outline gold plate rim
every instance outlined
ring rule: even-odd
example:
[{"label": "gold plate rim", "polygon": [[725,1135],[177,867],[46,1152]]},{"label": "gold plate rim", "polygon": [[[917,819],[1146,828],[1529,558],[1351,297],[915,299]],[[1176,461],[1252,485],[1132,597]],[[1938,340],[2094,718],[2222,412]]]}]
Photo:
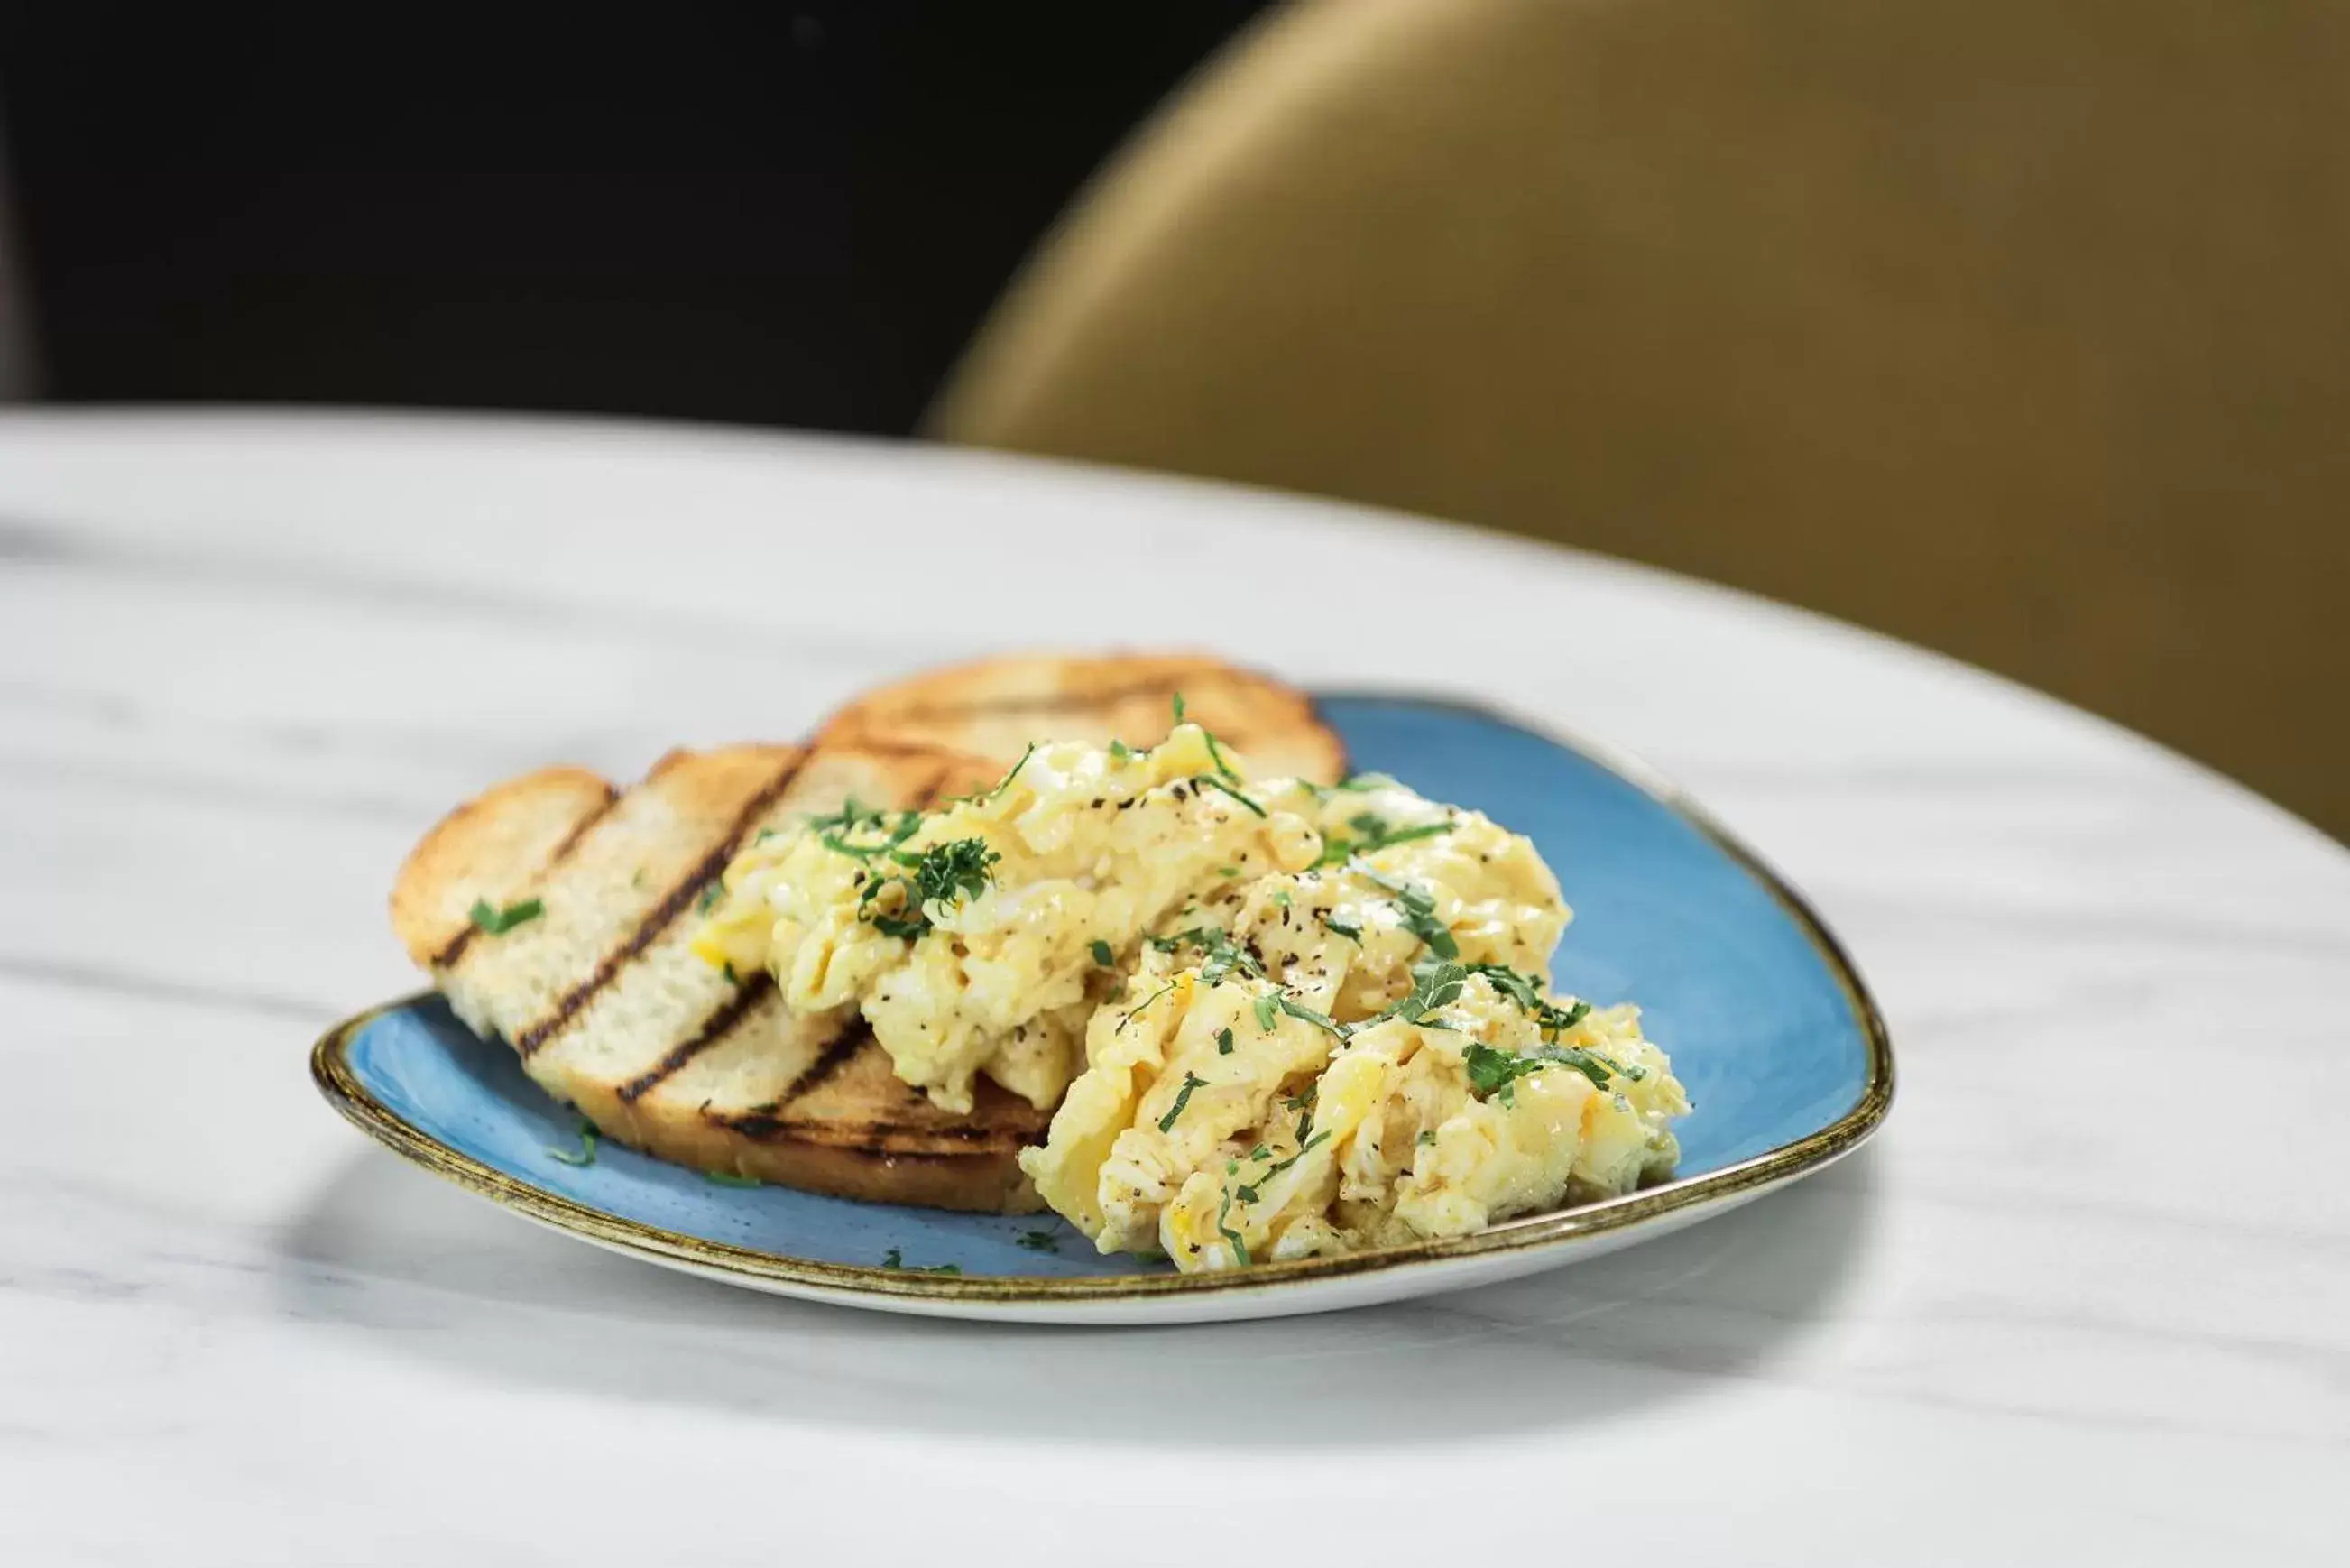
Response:
[{"label": "gold plate rim", "polygon": [[349,1069],[348,1044],[376,1018],[433,996],[426,990],[378,1004],[328,1028],[310,1052],[313,1080],[325,1099],[348,1120],[402,1158],[512,1210],[585,1240],[655,1262],[795,1287],[816,1293],[964,1303],[1081,1304],[1263,1290],[1398,1268],[1519,1252],[1617,1231],[1759,1192],[1832,1163],[1865,1142],[1882,1125],[1893,1103],[1896,1072],[1891,1038],[1872,994],[1839,940],[1794,886],[1676,784],[1630,754],[1505,707],[1449,694],[1378,689],[1317,691],[1315,699],[1390,701],[1458,711],[1502,722],[1542,737],[1619,777],[1698,830],[1765,889],[1789,916],[1835,978],[1867,1044],[1868,1072],[1860,1096],[1843,1116],[1810,1135],[1736,1164],[1571,1210],[1524,1217],[1474,1234],[1331,1257],[1308,1258],[1224,1272],[1063,1278],[1038,1276],[952,1276],[798,1258],[714,1241],[617,1216],[531,1184],[438,1141],[380,1102]]}]

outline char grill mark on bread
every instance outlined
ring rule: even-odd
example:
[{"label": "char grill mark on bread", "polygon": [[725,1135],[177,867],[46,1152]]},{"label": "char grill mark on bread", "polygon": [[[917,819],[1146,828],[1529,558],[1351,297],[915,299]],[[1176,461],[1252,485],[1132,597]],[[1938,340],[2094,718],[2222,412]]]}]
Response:
[{"label": "char grill mark on bread", "polygon": [[718,1009],[694,1035],[671,1049],[651,1067],[622,1085],[617,1094],[622,1103],[633,1105],[664,1080],[681,1069],[696,1055],[713,1045],[742,1022],[774,987],[772,978],[763,974],[736,986],[735,995]]},{"label": "char grill mark on bread", "polygon": [[550,1013],[525,1028],[512,1043],[525,1058],[533,1054],[546,1039],[563,1026],[628,964],[674,926],[708,885],[719,877],[763,815],[787,789],[807,758],[803,752],[784,763],[776,776],[744,805],[723,841],[712,846],[692,870],[676,883],[641,920],[628,941],[602,957],[587,981],[564,995]]},{"label": "char grill mark on bread", "polygon": [[699,888],[723,868],[732,845],[803,759],[799,747],[739,746],[699,753],[673,753],[579,835],[567,856],[546,864],[525,890],[542,905],[539,916],[492,940],[475,940],[439,978],[462,1016],[513,1043],[527,1061],[577,1014],[693,900]]},{"label": "char grill mark on bread", "polygon": [[557,764],[504,782],[450,814],[416,846],[400,870],[391,898],[392,925],[412,960],[421,967],[439,969],[454,965],[476,930],[469,914],[475,899],[502,909],[516,900],[544,867],[561,858],[619,797],[605,779],[583,768]]}]

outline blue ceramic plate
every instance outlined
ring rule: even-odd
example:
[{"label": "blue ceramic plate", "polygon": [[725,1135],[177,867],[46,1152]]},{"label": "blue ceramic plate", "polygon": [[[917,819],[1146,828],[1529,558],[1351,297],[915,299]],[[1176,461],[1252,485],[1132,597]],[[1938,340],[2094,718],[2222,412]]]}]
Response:
[{"label": "blue ceramic plate", "polygon": [[1358,770],[1389,773],[1430,797],[1475,808],[1534,839],[1576,913],[1554,962],[1558,987],[1597,1002],[1637,1001],[1648,1034],[1668,1050],[1695,1108],[1678,1127],[1683,1152],[1677,1179],[1620,1199],[1506,1223],[1475,1237],[1192,1277],[1127,1256],[1105,1258],[1056,1218],[975,1216],[836,1199],[776,1188],[733,1188],[606,1142],[593,1165],[570,1167],[555,1157],[577,1149],[576,1117],[528,1081],[510,1050],[477,1037],[430,996],[384,1006],[337,1027],[313,1053],[316,1079],[338,1110],[397,1151],[532,1219],[650,1261],[770,1291],[901,1311],[1059,1321],[1182,1321],[1326,1310],[1507,1279],[1679,1227],[1820,1168],[1864,1140],[1888,1109],[1894,1075],[1888,1041],[1860,980],[1824,927],[1785,884],[1681,796],[1634,768],[1484,711],[1440,701],[1383,695],[1329,695],[1319,701]]}]

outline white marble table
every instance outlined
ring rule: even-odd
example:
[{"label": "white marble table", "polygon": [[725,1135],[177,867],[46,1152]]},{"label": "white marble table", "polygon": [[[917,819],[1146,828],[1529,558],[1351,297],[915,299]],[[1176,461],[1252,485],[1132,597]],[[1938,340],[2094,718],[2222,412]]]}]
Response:
[{"label": "white marble table", "polygon": [[[1608,562],[1287,499],[908,448],[611,425],[359,418],[17,415],[0,421],[0,1563],[509,1563],[1325,1561],[1459,1563],[1519,1543],[1525,1562],[1817,1563],[2350,1562],[2350,853],[2220,779],[2097,722],[1931,657],[1762,603]],[[531,1228],[369,1146],[315,1099],[304,1053],[333,1017],[412,984],[381,914],[389,873],[417,830],[484,780],[559,755],[629,774],[672,742],[792,732],[860,680],[989,644],[1203,641],[1306,679],[1476,690],[1621,742],[1687,783],[1814,897],[1879,990],[1900,1053],[1901,1099],[1876,1145],[1815,1180],[1685,1234],[1520,1285],[1348,1316],[1146,1332],[984,1329],[811,1307],[671,1276]]]}]

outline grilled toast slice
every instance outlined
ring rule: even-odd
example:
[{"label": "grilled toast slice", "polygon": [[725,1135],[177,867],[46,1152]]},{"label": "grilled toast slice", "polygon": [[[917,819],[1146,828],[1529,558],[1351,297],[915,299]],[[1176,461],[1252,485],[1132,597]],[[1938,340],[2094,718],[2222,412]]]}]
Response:
[{"label": "grilled toast slice", "polygon": [[[1046,1115],[991,1085],[967,1116],[942,1113],[897,1079],[886,1054],[852,1016],[794,1014],[764,975],[729,978],[689,952],[700,898],[754,835],[854,799],[869,806],[912,806],[993,784],[1001,769],[940,748],[749,745],[666,757],[639,785],[620,793],[584,769],[550,768],[497,786],[457,810],[424,837],[401,870],[391,898],[394,930],[470,1026],[511,1044],[532,1078],[617,1140],[698,1168],[863,1199],[977,1210],[1026,1211],[1036,1205],[1015,1155],[1045,1131]],[[478,902],[519,919],[501,932],[475,926],[469,915]]]},{"label": "grilled toast slice", "polygon": [[1171,728],[1173,697],[1181,693],[1189,716],[1207,727],[1263,777],[1296,776],[1325,784],[1338,782],[1347,769],[1344,747],[1301,691],[1203,654],[1128,654],[1087,658],[1024,653],[931,670],[861,695],[832,716],[819,734],[819,743],[869,746],[940,746],[1006,763],[1018,759],[1032,741],[1081,740],[1101,746],[1114,739],[1139,748],[1153,745]]}]

